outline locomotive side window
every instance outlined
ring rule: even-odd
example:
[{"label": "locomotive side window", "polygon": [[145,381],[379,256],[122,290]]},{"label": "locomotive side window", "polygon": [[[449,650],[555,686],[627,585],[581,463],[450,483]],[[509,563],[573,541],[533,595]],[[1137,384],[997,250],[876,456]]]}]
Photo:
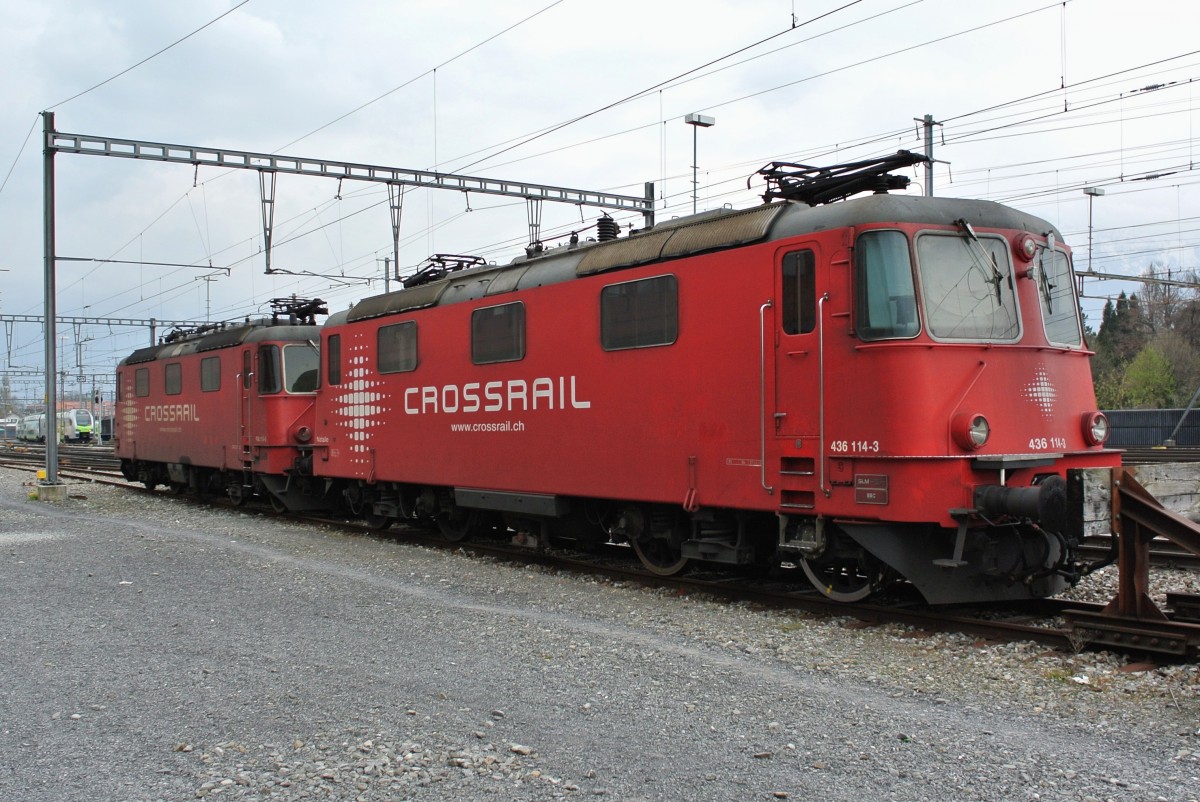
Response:
[{"label": "locomotive side window", "polygon": [[279,361],[280,357],[278,345],[265,345],[258,348],[258,389],[260,394],[271,394],[280,392],[282,388],[280,377],[280,370]]},{"label": "locomotive side window", "polygon": [[805,250],[786,254],[784,258],[782,270],[783,296],[782,300],[783,330],[788,334],[808,333],[814,329],[816,317],[815,258],[813,251]]},{"label": "locomotive side window", "polygon": [[164,368],[164,387],[166,395],[179,395],[182,391],[182,366],[179,362],[166,364]]},{"label": "locomotive side window", "polygon": [[1009,243],[1005,239],[996,237],[977,237],[926,232],[918,237],[916,247],[923,299],[929,332],[934,338],[963,341],[1017,341],[1020,335],[1020,322],[1013,285]]},{"label": "locomotive side window", "polygon": [[393,373],[414,371],[417,366],[417,326],[415,321],[408,321],[380,328],[377,337],[377,365],[380,373]]},{"label": "locomotive side window", "polygon": [[340,352],[340,335],[332,335],[327,338],[325,349],[326,351],[326,366],[329,385],[341,385]]},{"label": "locomotive side window", "polygon": [[243,389],[247,390],[251,387],[252,367],[252,359],[250,350],[243,351],[242,383]]},{"label": "locomotive side window", "polygon": [[605,286],[601,292],[601,341],[603,349],[608,351],[674,344],[678,336],[678,289],[676,276],[667,275]]},{"label": "locomotive side window", "polygon": [[523,302],[509,304],[473,310],[471,322],[471,339],[472,361],[477,365],[519,360],[525,357],[525,319]]},{"label": "locomotive side window", "polygon": [[1073,290],[1073,274],[1065,253],[1057,250],[1050,252],[1042,250],[1037,275],[1043,320],[1048,343],[1076,348],[1083,343],[1078,316],[1078,309]]},{"label": "locomotive side window", "polygon": [[875,340],[914,337],[920,329],[916,309],[916,297],[907,237],[900,231],[870,231],[857,238],[855,249],[855,318],[857,335],[864,340]]},{"label": "locomotive side window", "polygon": [[150,394],[150,389],[149,368],[139,368],[135,370],[135,395],[138,397],[148,397]]},{"label": "locomotive side window", "polygon": [[219,391],[221,383],[220,358],[215,356],[202,359],[200,365],[200,380],[202,392],[208,392]]}]

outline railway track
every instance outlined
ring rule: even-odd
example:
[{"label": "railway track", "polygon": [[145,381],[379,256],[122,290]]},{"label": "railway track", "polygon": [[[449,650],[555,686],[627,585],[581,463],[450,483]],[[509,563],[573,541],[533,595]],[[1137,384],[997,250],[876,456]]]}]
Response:
[{"label": "railway track", "polygon": [[[64,468],[112,473],[119,475],[120,462],[111,446],[93,445],[60,445],[58,451],[59,467]],[[9,441],[0,446],[0,460],[15,467],[29,465],[45,466],[45,445]]]},{"label": "railway track", "polygon": [[[382,533],[355,521],[305,517],[316,524],[337,526],[362,536],[402,540],[431,547],[445,548],[520,564],[537,564],[552,570],[565,571],[657,588],[669,588],[680,594],[700,594],[733,602],[749,602],[767,609],[803,611],[815,615],[853,619],[870,625],[896,624],[923,631],[963,633],[989,642],[1030,641],[1065,651],[1079,651],[1094,642],[1109,649],[1176,659],[1200,658],[1200,635],[1195,643],[1165,638],[1157,631],[1096,632],[1088,628],[1105,605],[1052,599],[1006,606],[929,608],[904,584],[881,599],[859,604],[836,603],[808,586],[801,569],[784,567],[766,577],[714,571],[697,571],[683,576],[661,577],[641,569],[628,546],[611,544],[599,553],[584,554],[566,549],[520,545],[506,539],[449,542],[439,534],[409,527],[397,527],[393,533]],[[123,480],[111,450],[98,447],[74,447],[59,453],[61,476],[118,486],[131,492],[157,492]],[[44,461],[44,449],[0,449],[0,465],[33,471]],[[1176,621],[1200,623],[1200,596],[1173,593],[1169,599]],[[249,513],[276,515],[267,505],[238,508]],[[180,495],[179,502],[210,505],[213,499],[199,499]],[[1083,619],[1085,624],[1072,623],[1074,618]]]}]

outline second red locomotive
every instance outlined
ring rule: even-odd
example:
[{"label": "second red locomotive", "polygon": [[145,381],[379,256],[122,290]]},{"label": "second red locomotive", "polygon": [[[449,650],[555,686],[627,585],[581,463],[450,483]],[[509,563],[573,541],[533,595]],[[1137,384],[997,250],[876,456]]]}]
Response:
[{"label": "second red locomotive", "polygon": [[118,365],[115,443],[125,477],[151,487],[163,485],[200,492],[224,493],[239,504],[256,495],[269,500],[279,509],[328,509],[331,503],[311,484],[311,471],[304,469],[313,436],[314,395],[318,385],[318,367],[316,314],[326,314],[320,301],[276,300],[271,318],[231,325],[217,324],[194,331],[171,333],[161,344],[136,351]]}]

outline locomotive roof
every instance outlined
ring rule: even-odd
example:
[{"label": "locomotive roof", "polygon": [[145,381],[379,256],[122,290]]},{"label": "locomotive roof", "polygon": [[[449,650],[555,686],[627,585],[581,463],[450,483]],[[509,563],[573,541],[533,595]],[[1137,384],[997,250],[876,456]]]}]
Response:
[{"label": "locomotive roof", "polygon": [[776,202],[744,210],[713,211],[672,220],[618,239],[567,246],[530,257],[521,257],[506,265],[489,265],[453,272],[447,278],[365,299],[351,309],[329,316],[327,326],[479,298],[565,281],[584,276],[751,244],[811,234],[831,229],[884,223],[908,223],[951,226],[964,219],[977,229],[1014,229],[1042,235],[1052,231],[1061,243],[1061,232],[1041,218],[989,201],[902,195],[878,194],[814,207],[795,202]]},{"label": "locomotive roof", "polygon": [[137,350],[120,362],[117,367],[177,357],[194,353],[212,351],[248,343],[261,342],[317,341],[320,327],[316,325],[279,324],[272,325],[261,322],[237,325],[174,342],[154,345]]}]

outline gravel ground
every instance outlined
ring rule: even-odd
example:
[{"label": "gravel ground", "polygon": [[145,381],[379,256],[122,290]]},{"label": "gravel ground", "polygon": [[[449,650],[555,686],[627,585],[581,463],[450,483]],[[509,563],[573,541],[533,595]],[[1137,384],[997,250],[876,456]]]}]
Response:
[{"label": "gravel ground", "polygon": [[[605,798],[620,800],[1200,800],[1200,667],[1146,667],[1108,653],[1063,654],[1033,644],[979,645],[971,639],[792,613],[780,613],[366,537],[81,484],[60,505],[27,500],[29,474],[0,469],[0,555],[3,559],[0,685],[0,800],[543,800]],[[1199,588],[1194,572],[1155,577],[1175,589]],[[1115,577],[1106,573],[1078,592],[1095,595]]]}]

